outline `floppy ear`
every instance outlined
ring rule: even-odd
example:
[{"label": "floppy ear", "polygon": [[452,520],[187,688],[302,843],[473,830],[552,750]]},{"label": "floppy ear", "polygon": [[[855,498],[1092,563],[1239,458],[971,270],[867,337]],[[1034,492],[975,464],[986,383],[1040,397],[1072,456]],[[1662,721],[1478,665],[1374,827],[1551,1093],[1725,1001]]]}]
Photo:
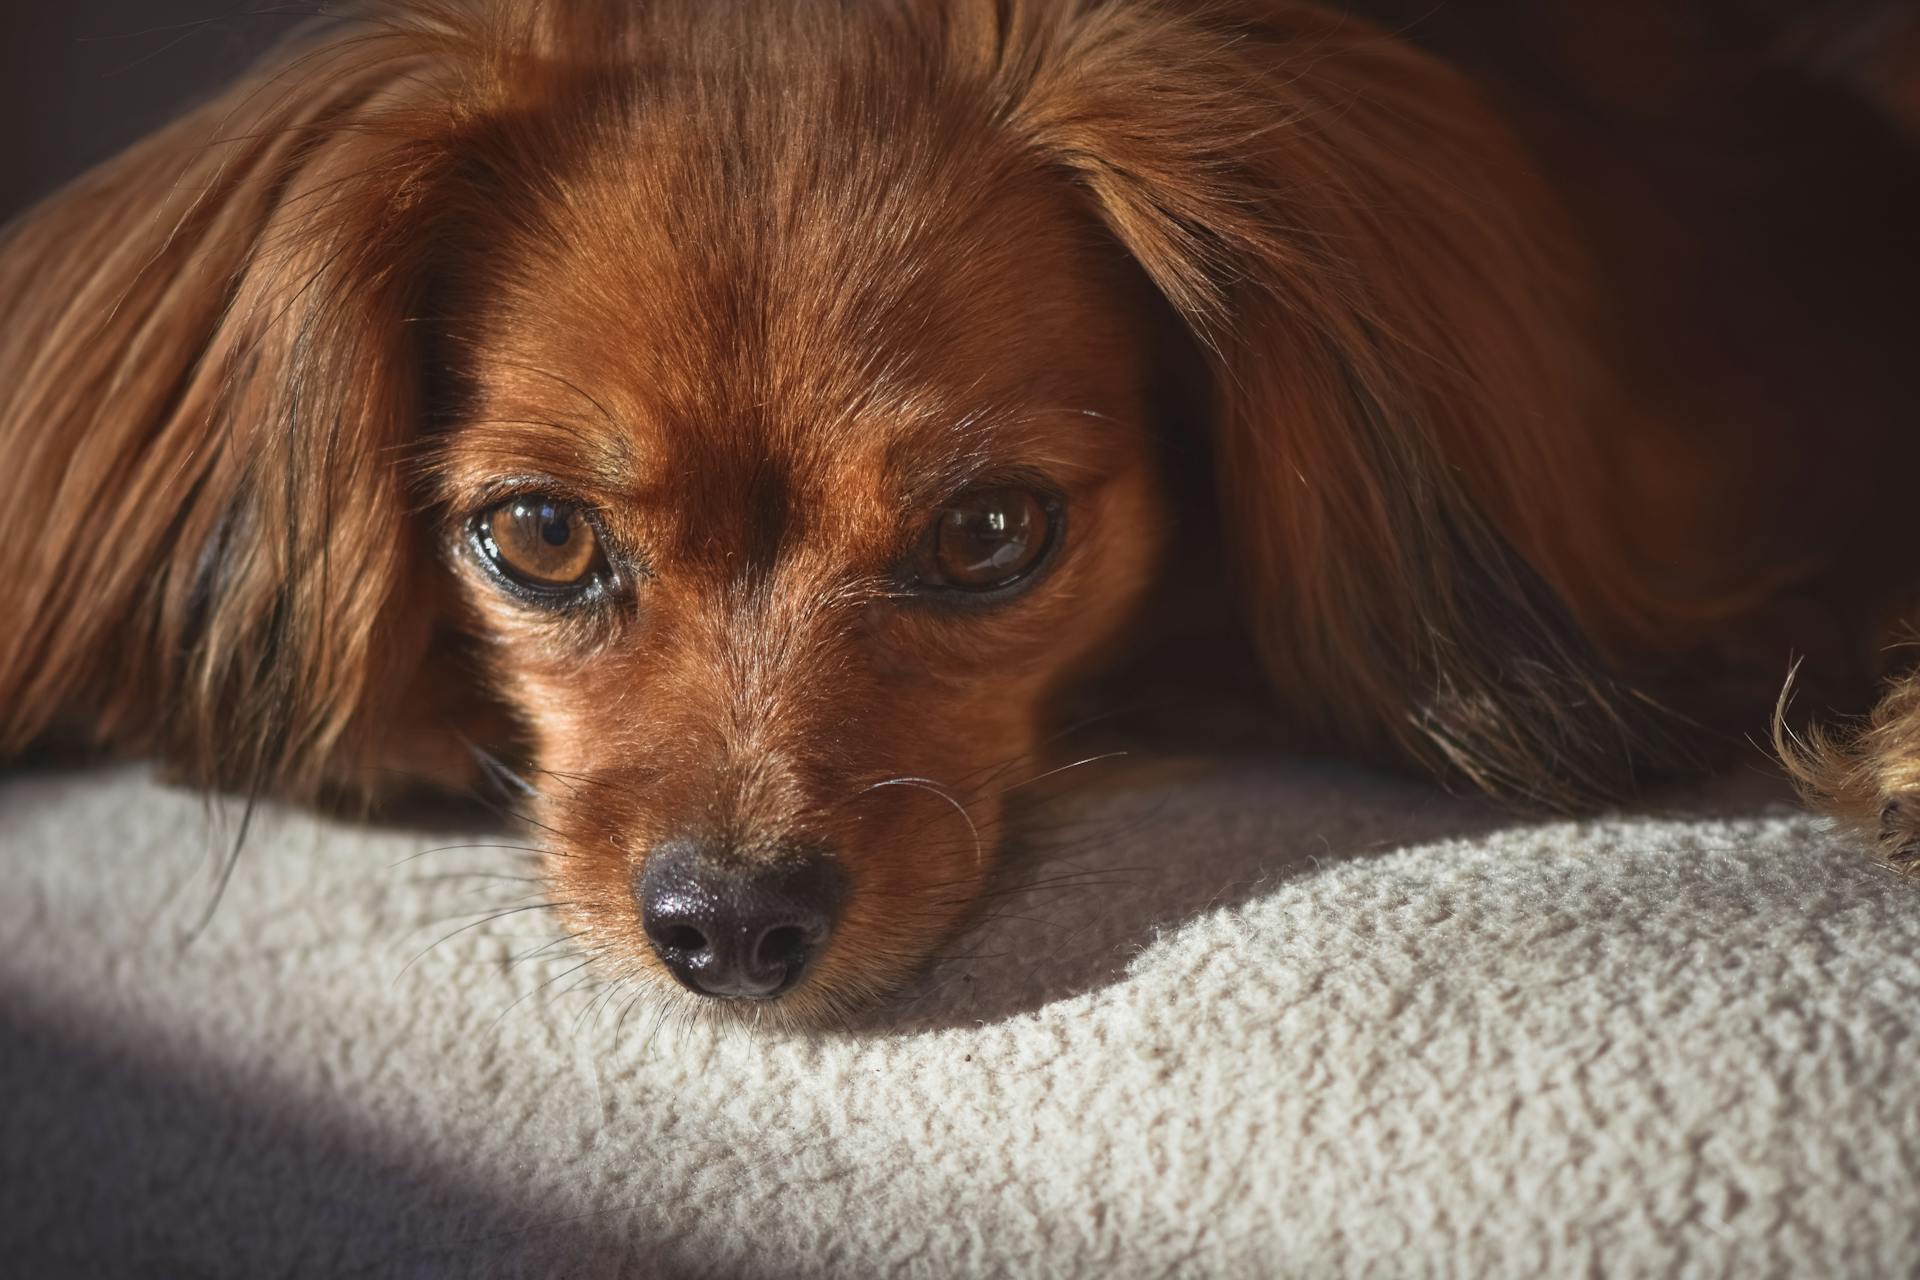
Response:
[{"label": "floppy ear", "polygon": [[1030,138],[1077,177],[1102,217],[1191,327],[1212,366],[1211,420],[1222,518],[1265,663],[1291,712],[1354,749],[1401,755],[1495,791],[1561,806],[1625,784],[1629,758],[1651,746],[1599,665],[1657,638],[1667,621],[1621,549],[1599,435],[1612,398],[1581,310],[1579,263],[1560,211],[1505,128],[1462,77],[1397,39],[1316,6],[1283,2],[1210,8],[1206,23],[1091,5],[1070,23],[1036,17],[1017,117]]},{"label": "floppy ear", "polygon": [[163,752],[199,778],[303,791],[360,748],[368,703],[391,696],[425,643],[424,609],[394,610],[418,557],[402,456],[421,415],[421,361],[407,323],[417,310],[452,97],[434,78],[454,35],[415,27],[353,27],[309,44],[31,210],[0,242],[0,538],[9,555],[0,643],[0,756],[55,728]]}]

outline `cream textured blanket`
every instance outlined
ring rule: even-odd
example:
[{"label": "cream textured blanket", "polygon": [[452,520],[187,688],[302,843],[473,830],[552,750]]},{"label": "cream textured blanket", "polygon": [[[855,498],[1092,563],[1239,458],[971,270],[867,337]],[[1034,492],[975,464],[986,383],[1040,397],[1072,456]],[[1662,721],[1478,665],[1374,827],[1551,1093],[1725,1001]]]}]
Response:
[{"label": "cream textured blanket", "polygon": [[209,895],[210,830],[202,803],[129,769],[0,778],[0,1271],[16,1276],[648,1276],[1909,1275],[1920,1263],[1920,891],[1874,868],[1758,787],[1693,795],[1671,815],[1528,823],[1416,786],[1322,764],[1244,757],[1136,762],[1031,814],[1031,881],[872,1029],[821,1036],[728,1032],[670,1019],[599,986],[562,944],[507,965],[557,935],[537,908],[444,936],[487,911],[526,903],[525,863],[500,837],[354,828],[272,811],[256,822],[224,900],[197,942],[181,944]]}]

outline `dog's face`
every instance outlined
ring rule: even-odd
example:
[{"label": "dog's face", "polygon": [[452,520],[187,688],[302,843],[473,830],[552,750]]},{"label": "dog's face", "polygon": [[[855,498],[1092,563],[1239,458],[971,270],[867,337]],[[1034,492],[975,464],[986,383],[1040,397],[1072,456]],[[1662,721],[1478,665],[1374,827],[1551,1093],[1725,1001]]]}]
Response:
[{"label": "dog's face", "polygon": [[[1033,778],[1050,698],[1124,628],[1152,574],[1164,520],[1153,477],[1151,316],[1146,285],[1062,178],[989,147],[926,149],[911,117],[893,116],[886,136],[839,140],[877,163],[808,175],[819,155],[788,141],[736,144],[736,179],[704,182],[717,153],[708,122],[663,103],[578,160],[567,176],[576,199],[527,201],[466,263],[454,359],[465,390],[432,460],[448,522],[440,538],[500,694],[526,737],[559,899],[596,945],[711,997],[784,997],[783,1008],[820,1007],[889,986],[954,924],[995,864],[1003,793]],[[887,175],[880,159],[929,153],[923,168]]]}]

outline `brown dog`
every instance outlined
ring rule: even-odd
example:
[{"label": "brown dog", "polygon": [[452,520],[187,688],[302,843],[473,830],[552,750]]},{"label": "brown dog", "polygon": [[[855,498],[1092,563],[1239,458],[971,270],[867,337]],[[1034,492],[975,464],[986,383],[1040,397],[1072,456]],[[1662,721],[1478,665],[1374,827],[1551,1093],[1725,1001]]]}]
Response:
[{"label": "brown dog", "polygon": [[[1063,691],[1134,642],[1160,586],[1225,563],[1284,716],[1342,750],[1412,763],[1547,806],[1621,795],[1721,729],[1760,730],[1793,651],[1815,651],[1834,706],[1871,663],[1912,562],[1897,517],[1914,445],[1888,358],[1913,332],[1861,306],[1871,345],[1756,269],[1700,292],[1698,228],[1633,199],[1637,180],[1589,117],[1490,69],[1481,82],[1355,16],[1292,0],[839,0],[833,3],[418,0],[327,31],[33,211],[0,246],[1,540],[13,556],[0,649],[0,754],[59,732],[162,756],[203,782],[302,797],[377,790],[393,776],[466,782],[469,741],[525,767],[557,894],[574,925],[621,975],[815,1017],[897,984],[962,919],[994,868],[1005,789],[1030,773]],[[1891,815],[1920,763],[1920,695],[1902,686],[1858,747],[1811,751],[1801,764],[1848,813]],[[1807,376],[1832,392],[1810,413],[1792,378],[1750,357],[1844,346],[1858,359]],[[1202,441],[1212,454],[1214,519],[1172,479]],[[1701,338],[1773,305],[1760,346]]]}]

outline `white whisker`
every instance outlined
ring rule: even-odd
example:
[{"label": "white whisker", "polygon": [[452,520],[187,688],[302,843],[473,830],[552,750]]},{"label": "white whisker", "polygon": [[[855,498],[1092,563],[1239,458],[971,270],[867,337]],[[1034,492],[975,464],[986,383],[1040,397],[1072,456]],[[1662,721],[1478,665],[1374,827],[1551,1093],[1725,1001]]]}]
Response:
[{"label": "white whisker", "polygon": [[855,795],[862,795],[881,788],[895,786],[908,786],[927,791],[940,797],[953,807],[967,824],[975,845],[977,867],[984,865],[984,847],[978,827],[965,805],[948,791],[930,779],[919,777],[897,777],[883,780],[869,785]]},{"label": "white whisker", "polygon": [[1049,770],[1004,788],[1003,795],[1080,767],[1108,760],[1127,756],[1129,752],[1121,750],[1091,756]]}]

